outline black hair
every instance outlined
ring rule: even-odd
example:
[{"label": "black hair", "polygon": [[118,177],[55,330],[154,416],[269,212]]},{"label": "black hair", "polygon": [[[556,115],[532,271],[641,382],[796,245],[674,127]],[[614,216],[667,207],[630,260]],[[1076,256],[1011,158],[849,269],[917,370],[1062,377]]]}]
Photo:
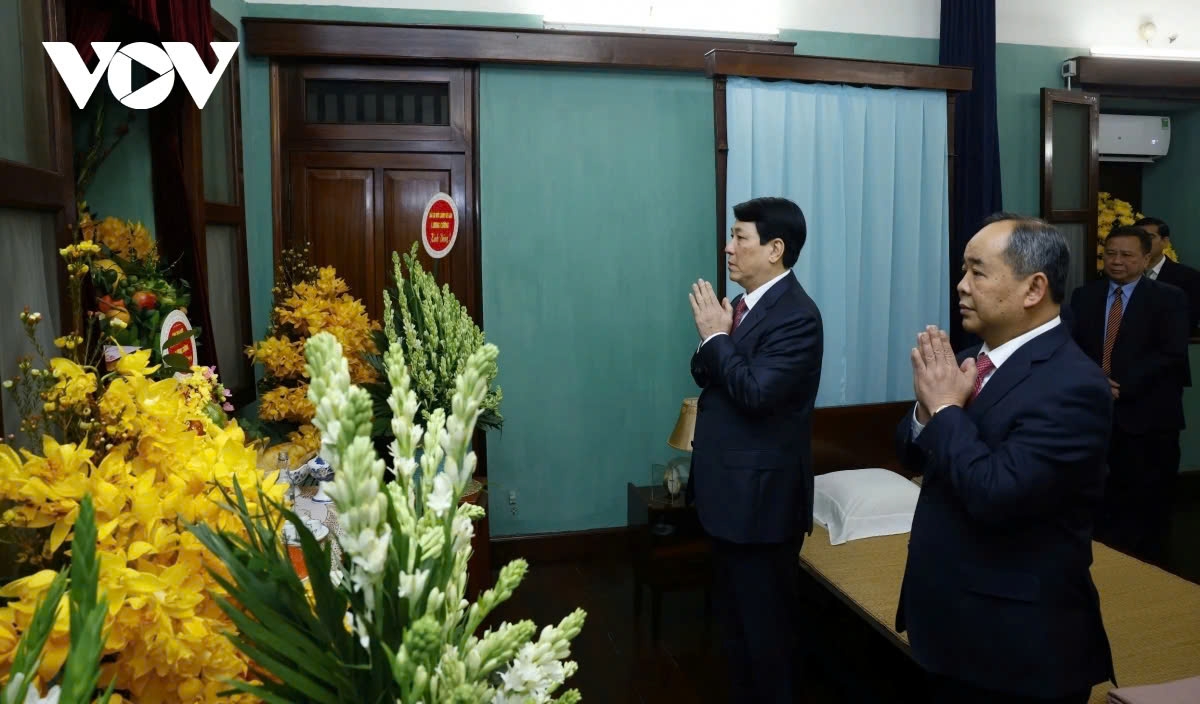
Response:
[{"label": "black hair", "polygon": [[761,244],[765,245],[777,238],[783,240],[785,247],[783,258],[784,267],[789,269],[794,266],[806,241],[806,222],[802,211],[798,205],[788,199],[773,197],[761,197],[734,206],[733,211],[736,219],[743,222],[752,222],[756,225]]}]

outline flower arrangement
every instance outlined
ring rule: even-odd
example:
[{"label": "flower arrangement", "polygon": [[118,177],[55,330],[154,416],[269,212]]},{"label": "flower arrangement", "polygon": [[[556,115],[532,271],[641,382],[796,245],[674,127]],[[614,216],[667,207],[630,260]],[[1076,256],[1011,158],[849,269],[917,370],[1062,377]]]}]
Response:
[{"label": "flower arrangement", "polygon": [[[90,272],[90,279],[95,292],[95,307],[103,336],[122,346],[153,350],[153,363],[164,363],[164,374],[187,370],[186,361],[179,359],[161,359],[159,355],[161,328],[167,315],[177,309],[186,309],[190,296],[185,282],[171,280],[168,268],[162,265],[155,243],[144,226],[110,217],[96,222],[85,203],[80,205],[78,230],[81,240],[63,249],[61,253],[68,261],[68,272]],[[194,329],[171,340],[167,346],[172,346],[196,334],[200,330]]]},{"label": "flower arrangement", "polygon": [[375,371],[360,356],[377,350],[372,334],[381,328],[377,322],[370,320],[361,301],[349,295],[347,286],[332,267],[315,268],[308,264],[308,254],[307,249],[300,251],[289,250],[284,253],[277,271],[273,310],[267,337],[247,349],[247,355],[263,367],[265,374],[259,385],[258,420],[274,425],[276,437],[287,431],[292,443],[309,452],[319,448],[319,435],[311,423],[315,410],[308,398],[308,377],[303,356],[303,344],[312,335],[327,329],[352,354],[350,365],[352,378],[359,383],[375,381]]},{"label": "flower arrangement", "polygon": [[[0,445],[0,500],[11,506],[3,514],[4,525],[49,530],[41,550],[44,560],[62,559],[61,546],[77,527],[83,496],[93,496],[98,527],[99,583],[111,600],[104,625],[103,680],[115,678],[117,692],[134,701],[151,703],[213,701],[226,687],[223,681],[246,675],[249,661],[222,634],[233,627],[212,594],[221,594],[219,574],[205,570],[215,564],[198,540],[180,527],[180,521],[201,522],[235,533],[242,523],[213,500],[222,488],[260,483],[256,451],[246,445],[243,431],[234,423],[216,423],[210,413],[219,384],[210,370],[197,366],[188,377],[155,380],[150,349],[122,356],[108,374],[59,357],[51,361],[56,379],[50,403],[79,418],[65,424],[80,435],[80,441],[61,442],[48,435],[42,436],[41,453],[17,452],[9,445]],[[36,605],[52,588],[53,572],[43,570],[8,584],[0,594],[15,600],[0,609],[0,665],[16,663],[18,635],[31,631]],[[71,638],[60,622],[49,633],[38,675],[46,682],[69,655]],[[284,487],[268,479],[261,495],[269,499],[282,496]]]},{"label": "flower arrangement", "polygon": [[[484,509],[458,502],[477,462],[468,445],[488,393],[488,376],[495,365],[497,348],[487,344],[472,352],[456,379],[449,409],[433,408],[424,428],[415,421],[419,403],[401,345],[390,346],[383,357],[390,385],[392,482],[383,485],[385,466],[371,442],[372,402],[366,390],[352,384],[350,366],[334,336],[320,332],[305,343],[315,424],[321,430],[323,454],[336,471],[329,493],[338,511],[344,535],[334,537],[342,552],[336,563],[297,517],[265,497],[266,516],[252,515],[238,486],[230,506],[245,524],[248,540],[201,525],[191,530],[221,559],[230,576],[222,604],[239,629],[233,640],[254,660],[261,683],[235,682],[237,689],[276,702],[420,702],[441,703],[578,702],[576,689],[550,699],[578,665],[567,660],[571,641],[581,630],[586,614],[579,608],[536,638],[533,622],[505,623],[476,636],[488,613],[512,595],[528,568],[522,559],[503,567],[496,584],[471,605],[464,597],[473,525]],[[297,527],[308,577],[306,588],[276,538],[280,519]],[[418,480],[416,453],[423,447]]]},{"label": "flower arrangement", "polygon": [[[106,598],[98,596],[98,562],[96,552],[97,530],[91,496],[85,496],[79,506],[79,515],[72,544],[72,564],[54,576],[43,599],[37,604],[29,618],[29,625],[16,648],[7,684],[0,692],[0,699],[6,704],[91,704],[101,677],[100,659],[105,640],[103,630],[108,606]],[[38,673],[45,660],[45,645],[52,632],[62,632],[63,615],[68,615],[69,643],[65,657],[59,663],[62,669],[53,677],[59,681],[48,690],[45,697],[41,697]],[[107,704],[112,699],[113,687],[111,683],[97,702]],[[69,577],[69,610],[59,610],[59,605],[68,588]]]},{"label": "flower arrangement", "polygon": [[[454,296],[447,284],[439,288],[433,275],[424,271],[417,257],[417,242],[403,258],[410,276],[404,277],[399,253],[392,252],[394,287],[384,291],[384,333],[378,342],[381,349],[399,348],[408,363],[422,421],[429,422],[435,409],[451,407],[457,377],[465,372],[468,360],[485,344],[484,335],[463,305]],[[390,392],[383,356],[375,355],[367,357],[379,373],[381,382],[368,388],[373,398],[376,422],[372,432],[377,437],[387,435],[391,412],[387,402]],[[488,390],[482,402],[478,426],[485,431],[502,427],[503,418],[499,411],[503,393],[499,387],[492,388],[498,371],[494,364],[485,369],[484,375]]]},{"label": "flower arrangement", "polygon": [[[1105,239],[1115,226],[1130,226],[1145,216],[1139,212],[1135,213],[1130,203],[1113,197],[1109,192],[1099,192],[1098,209],[1097,255],[1097,271],[1103,270],[1103,256]],[[1163,255],[1175,262],[1179,261],[1178,255],[1172,245],[1168,244],[1163,251]]]}]

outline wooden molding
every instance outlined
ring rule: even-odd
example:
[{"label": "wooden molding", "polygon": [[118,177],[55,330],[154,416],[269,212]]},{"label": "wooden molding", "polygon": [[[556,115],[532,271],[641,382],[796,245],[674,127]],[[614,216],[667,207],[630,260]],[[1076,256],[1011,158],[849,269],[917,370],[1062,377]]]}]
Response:
[{"label": "wooden molding", "polygon": [[522,558],[531,563],[543,563],[616,556],[623,557],[628,555],[630,535],[630,528],[618,527],[580,531],[492,537],[490,546],[493,565],[501,567],[516,558]]},{"label": "wooden molding", "polygon": [[792,55],[795,42],[733,40],[697,37],[614,33],[573,32],[552,30],[418,25],[389,25],[248,17],[243,19],[244,37],[247,52],[252,56],[400,61],[420,61],[587,66],[674,70],[704,72],[706,53],[712,50],[752,50],[766,54]]},{"label": "wooden molding", "polygon": [[1115,97],[1132,97],[1200,99],[1200,62],[1176,60],[1154,60],[1126,58],[1081,56],[1075,58],[1077,74],[1076,81],[1080,89]]},{"label": "wooden molding", "polygon": [[808,56],[717,48],[705,56],[705,71],[709,77],[730,76],[809,82],[834,83],[878,87],[896,87],[954,92],[969,91],[972,85],[972,72],[970,68]]}]

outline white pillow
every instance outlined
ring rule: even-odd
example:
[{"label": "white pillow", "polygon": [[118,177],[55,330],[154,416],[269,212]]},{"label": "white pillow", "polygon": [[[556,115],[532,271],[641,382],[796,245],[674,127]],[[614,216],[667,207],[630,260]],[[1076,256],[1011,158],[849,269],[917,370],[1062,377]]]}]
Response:
[{"label": "white pillow", "polygon": [[854,539],[906,533],[910,531],[920,489],[917,485],[896,473],[880,467],[839,471],[815,476],[814,519],[828,530],[831,544],[838,545]]}]

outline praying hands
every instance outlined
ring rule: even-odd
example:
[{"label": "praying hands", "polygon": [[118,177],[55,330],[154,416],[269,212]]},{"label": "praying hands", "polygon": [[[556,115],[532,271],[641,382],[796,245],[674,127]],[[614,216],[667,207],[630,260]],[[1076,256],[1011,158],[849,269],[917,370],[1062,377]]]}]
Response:
[{"label": "praying hands", "polygon": [[918,404],[918,422],[925,423],[941,408],[952,405],[964,407],[973,393],[976,376],[975,359],[969,358],[959,365],[946,333],[935,326],[928,326],[924,332],[918,334],[918,344],[911,351],[914,391]]}]

